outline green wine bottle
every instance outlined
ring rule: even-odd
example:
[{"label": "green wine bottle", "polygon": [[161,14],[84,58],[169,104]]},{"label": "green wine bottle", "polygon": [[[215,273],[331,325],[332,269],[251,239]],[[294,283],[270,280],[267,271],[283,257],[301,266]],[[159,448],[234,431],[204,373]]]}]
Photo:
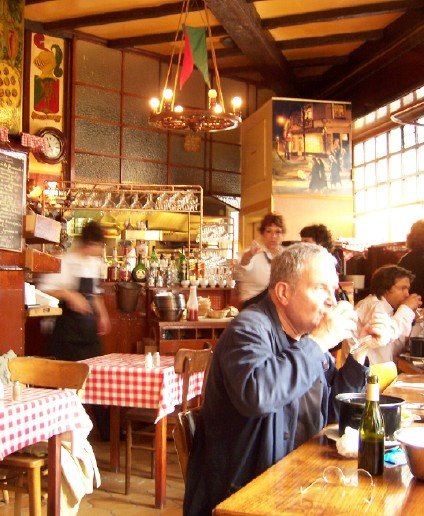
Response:
[{"label": "green wine bottle", "polygon": [[361,420],[359,432],[358,467],[367,471],[372,475],[382,475],[384,468],[384,445],[385,437],[384,422],[379,404],[379,388],[378,377],[375,375],[370,375],[367,380],[365,408]]},{"label": "green wine bottle", "polygon": [[146,275],[147,271],[141,252],[138,256],[138,260],[137,264],[132,271],[132,277],[133,281],[138,282],[146,282]]}]

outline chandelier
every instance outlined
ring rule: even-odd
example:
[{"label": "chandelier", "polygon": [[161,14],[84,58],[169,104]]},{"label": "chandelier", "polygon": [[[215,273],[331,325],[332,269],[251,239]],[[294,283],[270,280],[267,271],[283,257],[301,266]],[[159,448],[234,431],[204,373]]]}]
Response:
[{"label": "chandelier", "polygon": [[[208,15],[206,0],[202,0],[206,21],[206,27],[189,27],[186,23],[189,12],[190,0],[183,0],[180,16],[161,99],[155,98],[150,100],[151,113],[149,119],[149,124],[161,129],[181,131],[206,132],[213,132],[234,129],[241,123],[241,97],[234,97],[231,102],[231,111],[226,112],[220,79]],[[208,104],[206,109],[185,108],[177,102],[177,85],[181,89],[191,74],[194,64],[202,74],[206,83],[209,87],[208,94]],[[211,87],[209,75],[206,42],[206,35],[208,36],[212,60],[214,82],[216,89]],[[173,69],[174,56],[178,56],[177,63]]]}]

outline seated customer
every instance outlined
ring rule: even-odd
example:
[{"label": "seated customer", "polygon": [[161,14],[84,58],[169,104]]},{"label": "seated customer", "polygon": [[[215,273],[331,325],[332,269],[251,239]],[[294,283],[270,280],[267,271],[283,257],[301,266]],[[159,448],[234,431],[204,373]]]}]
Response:
[{"label": "seated customer", "polygon": [[[371,278],[370,289],[370,294],[356,305],[355,309],[358,315],[358,334],[362,329],[373,318],[376,313],[386,313],[390,318],[390,340],[386,346],[368,350],[368,357],[370,364],[392,361],[404,349],[406,340],[410,333],[415,316],[415,311],[421,304],[421,296],[414,294],[409,294],[410,285],[415,276],[409,271],[396,265],[385,265],[376,270]],[[347,356],[352,342],[348,340],[343,343],[342,352],[344,360]]]},{"label": "seated customer", "polygon": [[[368,368],[363,365],[365,354],[360,352],[355,359],[351,355],[342,368],[337,370],[328,351],[356,328],[356,315],[350,303],[343,301],[337,304],[334,295],[338,282],[333,258],[322,246],[301,243],[287,247],[272,261],[269,293],[262,301],[245,309],[224,331],[215,350],[206,386],[205,401],[200,413],[189,463],[184,506],[184,515],[208,515],[217,504],[282,458],[321,429],[334,415],[333,399],[337,392],[357,392],[364,388]],[[384,345],[386,329],[377,316],[362,332],[373,336],[373,345]]]}]

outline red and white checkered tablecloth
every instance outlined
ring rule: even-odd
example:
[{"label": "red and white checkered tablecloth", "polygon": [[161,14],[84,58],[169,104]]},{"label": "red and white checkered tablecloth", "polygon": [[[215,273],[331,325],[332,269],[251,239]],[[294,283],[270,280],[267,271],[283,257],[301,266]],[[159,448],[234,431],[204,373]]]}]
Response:
[{"label": "red and white checkered tablecloth", "polygon": [[4,400],[0,400],[0,460],[14,452],[25,447],[50,438],[52,436],[79,429],[84,429],[88,433],[92,427],[91,421],[84,409],[75,391],[37,388],[23,388],[20,401],[11,401],[11,386],[5,386],[5,393]]},{"label": "red and white checkered tablecloth", "polygon": [[[82,401],[86,403],[127,407],[158,409],[157,421],[174,410],[174,407],[182,401],[182,376],[174,372],[174,356],[161,356],[161,366],[146,370],[145,363],[145,356],[137,354],[120,354],[116,353],[82,360],[91,367]],[[189,387],[189,399],[201,393],[204,373],[196,373],[191,376]]]}]

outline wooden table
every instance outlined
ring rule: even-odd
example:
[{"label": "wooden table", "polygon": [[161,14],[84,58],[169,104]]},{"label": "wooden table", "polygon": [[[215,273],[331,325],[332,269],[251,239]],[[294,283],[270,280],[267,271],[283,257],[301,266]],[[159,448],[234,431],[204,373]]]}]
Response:
[{"label": "wooden table", "polygon": [[[83,402],[110,406],[110,463],[112,471],[119,471],[120,421],[120,407],[137,407],[157,410],[157,418],[155,424],[155,504],[157,508],[163,508],[166,498],[166,481],[167,417],[182,400],[182,377],[174,372],[174,356],[161,357],[161,366],[150,369],[145,368],[145,355],[116,353],[82,360],[90,366],[90,372],[84,391]],[[188,396],[190,400],[201,393],[204,373],[196,373],[191,376]]]},{"label": "wooden table", "polygon": [[[424,388],[418,387],[414,387],[414,384],[424,384],[424,371],[420,374],[408,374],[402,373],[392,382],[390,386],[385,389],[384,394],[395,396],[405,399],[409,403],[417,403],[424,404]],[[408,384],[412,385],[409,388]]]},{"label": "wooden table", "polygon": [[397,358],[396,363],[398,371],[402,373],[415,374],[424,374],[424,358],[421,360],[416,360],[412,359],[407,355],[402,355]]},{"label": "wooden table", "polygon": [[[317,436],[308,441],[216,507],[214,514],[218,516],[240,515],[270,516],[284,514],[304,513],[310,515],[335,514],[365,514],[383,516],[388,516],[422,514],[424,505],[424,482],[419,482],[413,478],[407,465],[394,468],[386,468],[383,476],[374,478],[375,483],[373,499],[370,505],[363,501],[354,488],[338,487],[321,484],[321,488],[312,487],[305,495],[301,495],[300,488],[307,486],[322,475],[323,469],[329,466],[338,466],[345,472],[357,469],[357,460],[344,458],[338,454],[334,443],[326,438],[323,431]],[[383,393],[401,397],[411,403],[424,403],[424,397],[419,389],[396,385],[397,382],[422,383],[424,379],[424,373],[420,375],[411,375],[401,374]]]},{"label": "wooden table", "polygon": [[323,469],[328,466],[339,466],[345,473],[357,469],[357,459],[344,459],[338,454],[334,443],[321,435],[308,441],[216,507],[214,512],[216,516],[242,515],[269,516],[285,514],[331,515],[342,514],[364,514],[386,516],[421,514],[424,506],[424,483],[417,481],[413,478],[407,465],[390,469],[386,468],[383,476],[374,478],[375,484],[372,501],[370,505],[363,501],[355,488],[330,486],[319,488],[312,487],[305,495],[301,495],[300,488],[307,486],[322,475]]},{"label": "wooden table", "polygon": [[27,446],[48,439],[48,501],[47,512],[48,516],[54,516],[60,514],[60,496],[61,474],[60,456],[61,436],[65,432],[77,430],[84,430],[87,435],[91,429],[92,424],[75,392],[68,390],[33,388],[24,388],[20,401],[12,401],[11,386],[6,386],[4,401],[0,409],[0,459]]}]

